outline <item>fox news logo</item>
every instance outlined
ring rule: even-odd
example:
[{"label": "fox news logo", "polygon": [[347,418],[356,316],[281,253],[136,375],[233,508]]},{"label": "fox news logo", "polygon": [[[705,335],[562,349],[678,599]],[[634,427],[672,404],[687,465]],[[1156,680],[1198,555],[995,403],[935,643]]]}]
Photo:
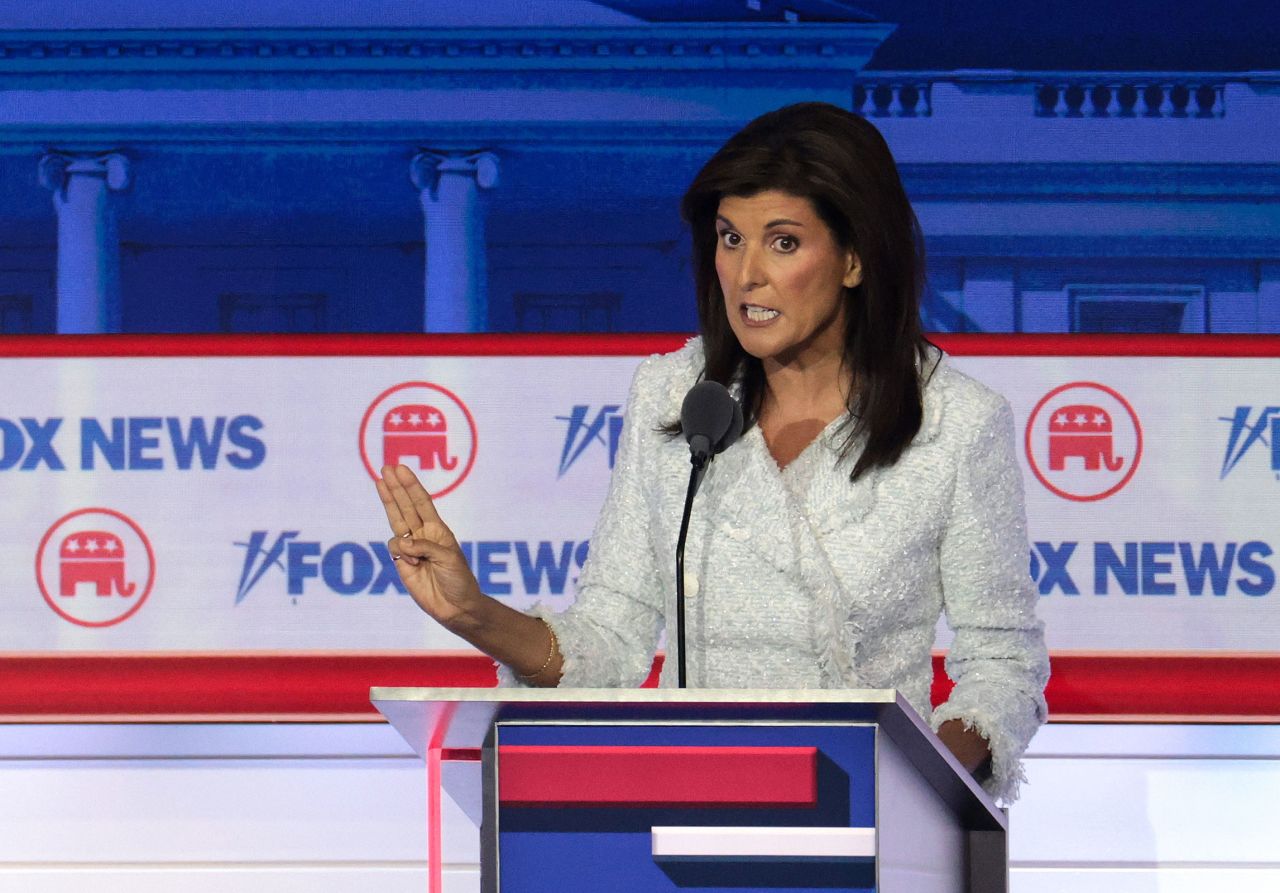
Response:
[{"label": "fox news logo", "polygon": [[1072,541],[1059,542],[1039,541],[1032,544],[1029,570],[1041,596],[1060,594],[1066,596],[1121,594],[1127,596],[1212,596],[1220,598],[1237,595],[1260,597],[1272,595],[1277,581],[1273,547],[1264,540],[1232,541],[1165,541],[1086,542]]},{"label": "fox news logo", "polygon": [[562,477],[588,449],[594,446],[607,452],[608,468],[613,469],[623,423],[622,408],[614,403],[601,407],[593,412],[589,405],[575,405],[567,416],[556,416],[557,421],[566,422],[566,433],[559,464],[558,477]]},{"label": "fox news logo", "polygon": [[[276,533],[260,530],[252,532],[246,541],[233,544],[246,550],[234,603],[239,606],[273,569],[277,585],[283,581],[286,594],[294,599],[316,589],[342,596],[408,594],[385,543],[341,541],[331,545],[301,538],[301,531],[292,530]],[[570,594],[589,551],[588,541],[481,541],[462,541],[459,546],[483,593],[493,596],[559,596]]]},{"label": "fox news logo", "polygon": [[319,541],[299,540],[300,531],[283,531],[271,539],[268,531],[252,531],[246,542],[234,543],[246,550],[234,603],[239,605],[270,570],[278,569],[287,579],[286,590],[291,597],[304,594],[307,580],[318,580],[330,591],[340,595],[372,594],[378,596],[390,590],[407,595],[385,543],[340,542],[326,548]]},{"label": "fox news logo", "polygon": [[1255,413],[1251,406],[1239,406],[1231,417],[1220,417],[1220,421],[1227,422],[1231,424],[1219,479],[1225,479],[1237,466],[1244,456],[1252,451],[1259,445],[1270,450],[1270,469],[1280,479],[1280,407],[1274,406],[1262,407]]},{"label": "fox news logo", "polygon": [[0,471],[66,470],[68,464],[85,472],[107,467],[113,471],[215,469],[224,463],[238,470],[251,470],[263,464],[267,450],[263,439],[255,434],[265,427],[261,419],[248,414],[231,417],[146,417],[80,418],[76,424],[60,417],[38,419],[30,416],[16,419],[0,418]]}]

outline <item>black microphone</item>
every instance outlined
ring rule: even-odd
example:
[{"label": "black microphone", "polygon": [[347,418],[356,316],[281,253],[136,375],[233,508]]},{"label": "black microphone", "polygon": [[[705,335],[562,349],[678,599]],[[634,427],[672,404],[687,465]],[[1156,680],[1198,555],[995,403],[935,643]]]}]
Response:
[{"label": "black microphone", "polygon": [[691,458],[695,465],[704,464],[713,456],[721,452],[734,442],[741,435],[743,420],[741,406],[720,383],[712,381],[701,381],[688,392],[682,404],[681,413],[681,424],[684,435],[690,446]]},{"label": "black microphone", "polygon": [[721,383],[705,380],[696,384],[687,394],[682,404],[681,427],[690,447],[692,465],[676,550],[676,624],[678,687],[686,688],[684,560],[684,553],[693,500],[710,460],[733,444],[741,434],[744,422],[741,406]]}]

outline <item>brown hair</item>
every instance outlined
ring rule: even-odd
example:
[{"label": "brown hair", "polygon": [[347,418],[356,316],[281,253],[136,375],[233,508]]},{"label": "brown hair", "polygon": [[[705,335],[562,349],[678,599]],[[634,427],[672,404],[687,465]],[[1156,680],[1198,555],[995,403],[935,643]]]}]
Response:
[{"label": "brown hair", "polygon": [[849,477],[854,481],[872,467],[893,465],[916,434],[922,422],[922,371],[928,354],[918,312],[924,273],[924,249],[920,230],[887,145],[876,128],[857,115],[833,105],[815,102],[787,106],[756,118],[725,143],[699,171],[683,198],[680,213],[691,229],[698,312],[707,379],[726,384],[739,379],[746,428],[757,421],[766,386],[761,362],[745,352],[730,328],[714,262],[718,239],[714,219],[725,196],[747,197],[772,189],[809,199],[841,248],[856,253],[862,263],[862,283],[845,291],[844,366],[852,372],[855,384],[848,401],[852,420],[841,455],[847,457],[863,434],[866,443]]}]

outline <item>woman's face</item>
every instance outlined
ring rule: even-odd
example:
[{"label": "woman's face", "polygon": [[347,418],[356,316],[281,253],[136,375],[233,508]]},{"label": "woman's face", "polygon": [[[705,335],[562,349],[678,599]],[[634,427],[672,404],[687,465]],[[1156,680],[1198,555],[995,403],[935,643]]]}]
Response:
[{"label": "woman's face", "polygon": [[808,199],[779,191],[765,191],[749,197],[724,197],[718,206],[716,268],[730,326],[745,351],[760,360],[771,360],[784,365],[824,359],[842,355],[845,317],[843,290],[861,282],[861,264],[856,255],[841,248]]}]

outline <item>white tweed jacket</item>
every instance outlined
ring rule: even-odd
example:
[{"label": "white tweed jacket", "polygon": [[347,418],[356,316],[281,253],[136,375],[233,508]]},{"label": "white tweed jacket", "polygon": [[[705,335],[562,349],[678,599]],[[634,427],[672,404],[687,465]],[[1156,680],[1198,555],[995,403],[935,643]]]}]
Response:
[{"label": "white tweed jacket", "polygon": [[[1009,803],[1016,797],[1022,752],[1047,714],[1043,695],[1049,665],[1029,573],[1021,476],[1014,450],[1012,413],[1003,398],[956,370],[940,356],[925,387],[923,427],[897,463],[849,482],[852,459],[838,459],[844,435],[837,420],[784,471],[779,470],[756,426],[711,464],[695,502],[686,549],[686,646],[690,686],[724,688],[897,688],[924,717],[930,717],[931,649],[942,611],[955,634],[945,665],[955,685],[950,698],[931,713],[933,726],[957,717],[987,737],[994,756],[987,791]],[[697,338],[677,352],[644,360],[633,381],[610,490],[595,530],[574,606],[561,615],[544,615],[555,628],[565,660],[562,686],[638,686],[648,673],[661,633],[675,613],[674,553],[689,470],[687,445],[657,430],[679,416],[681,401],[702,370],[701,342]],[[664,666],[662,685],[675,685],[675,659]],[[502,684],[516,681],[504,667]]]}]

